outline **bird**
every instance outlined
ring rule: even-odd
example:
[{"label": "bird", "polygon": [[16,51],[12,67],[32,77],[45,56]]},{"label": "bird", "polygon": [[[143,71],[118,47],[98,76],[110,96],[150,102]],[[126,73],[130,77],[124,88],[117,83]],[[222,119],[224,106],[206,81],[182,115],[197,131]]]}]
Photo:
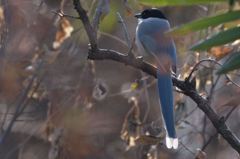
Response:
[{"label": "bird", "polygon": [[145,56],[149,54],[153,56],[156,62],[157,70],[157,80],[158,92],[160,100],[161,110],[165,128],[166,130],[166,147],[170,149],[178,149],[178,140],[175,128],[174,109],[174,101],[173,88],[172,77],[171,79],[172,74],[176,74],[176,65],[177,61],[175,44],[172,38],[164,33],[170,30],[170,25],[168,20],[164,14],[160,10],[155,8],[150,9],[146,9],[139,13],[135,14],[135,17],[138,18],[138,23],[136,29],[136,42],[137,48],[141,55]]}]

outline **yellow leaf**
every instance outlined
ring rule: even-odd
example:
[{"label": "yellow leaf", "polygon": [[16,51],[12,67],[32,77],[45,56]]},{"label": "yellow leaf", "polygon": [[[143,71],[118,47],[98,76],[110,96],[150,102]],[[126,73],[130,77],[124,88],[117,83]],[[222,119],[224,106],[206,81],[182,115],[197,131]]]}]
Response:
[{"label": "yellow leaf", "polygon": [[59,29],[56,34],[55,41],[53,43],[53,47],[54,49],[58,49],[64,41],[65,40],[70,37],[73,30],[74,30],[72,26],[69,21],[65,18],[63,18],[65,17],[61,18],[59,25]]},{"label": "yellow leaf", "polygon": [[138,83],[135,82],[131,84],[131,90],[134,90],[138,88]]}]

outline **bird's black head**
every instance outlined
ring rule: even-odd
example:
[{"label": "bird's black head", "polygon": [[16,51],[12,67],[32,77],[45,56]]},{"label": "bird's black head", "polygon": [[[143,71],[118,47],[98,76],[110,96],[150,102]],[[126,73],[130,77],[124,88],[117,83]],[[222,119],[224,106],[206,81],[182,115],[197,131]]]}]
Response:
[{"label": "bird's black head", "polygon": [[146,9],[140,13],[136,14],[135,15],[136,18],[146,19],[149,18],[157,18],[164,19],[168,20],[167,19],[165,16],[160,10],[154,8],[152,9]]}]

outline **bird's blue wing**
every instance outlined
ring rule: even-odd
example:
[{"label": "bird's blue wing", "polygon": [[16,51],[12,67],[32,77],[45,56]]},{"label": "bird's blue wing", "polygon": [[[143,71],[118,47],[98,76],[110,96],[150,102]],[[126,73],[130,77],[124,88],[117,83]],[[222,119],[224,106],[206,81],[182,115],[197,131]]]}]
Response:
[{"label": "bird's blue wing", "polygon": [[165,32],[169,30],[170,28],[168,21],[164,20],[159,20],[155,18],[150,18],[140,23],[137,29],[137,37],[140,42],[140,43],[147,53],[153,55],[156,59],[156,55],[159,58],[156,60],[163,60],[162,56],[164,56],[170,59],[171,60],[172,68],[173,72],[176,73],[176,50],[174,42],[171,38],[165,35]]}]

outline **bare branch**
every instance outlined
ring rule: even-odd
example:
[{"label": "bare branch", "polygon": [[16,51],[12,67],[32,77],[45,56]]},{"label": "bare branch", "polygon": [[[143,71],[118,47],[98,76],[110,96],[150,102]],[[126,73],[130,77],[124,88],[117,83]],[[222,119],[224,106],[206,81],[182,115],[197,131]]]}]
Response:
[{"label": "bare branch", "polygon": [[128,32],[127,27],[120,13],[118,11],[117,14],[119,23],[121,23],[124,31],[124,35],[127,43],[128,44],[128,48],[131,48],[131,42],[130,37]]},{"label": "bare branch", "polygon": [[126,24],[123,19],[120,13],[118,12],[117,11],[118,20],[119,18],[119,23],[121,23],[124,31],[125,39],[129,49],[128,53],[127,53],[130,58],[134,57],[134,56],[133,52],[132,52],[135,40],[135,37],[131,43],[131,39],[128,31],[127,28]]},{"label": "bare branch", "polygon": [[59,10],[61,11],[53,11],[55,10],[51,11],[55,14],[56,14],[60,17],[66,17],[74,19],[79,19],[79,17],[71,16],[73,15],[64,14],[63,11]]},{"label": "bare branch", "polygon": [[[195,64],[192,70],[189,75],[185,80],[186,81],[190,81],[190,79],[193,75],[194,72],[198,70],[198,68],[202,63],[207,62],[213,63],[217,65],[222,66],[222,64],[217,61],[213,59],[205,59],[201,60],[197,63]],[[226,73],[225,76],[229,82],[230,82],[237,87],[240,88],[240,85],[239,85],[233,81],[231,79]]]},{"label": "bare branch", "polygon": [[96,34],[99,26],[100,21],[103,17],[109,13],[110,10],[110,6],[109,2],[110,4],[109,0],[99,0],[98,3],[98,5],[96,9],[92,24],[94,29],[96,32]]},{"label": "bare branch", "polygon": [[[32,75],[27,86],[21,93],[19,99],[17,99],[16,109],[14,113],[12,118],[7,126],[6,130],[4,130],[2,134],[0,136],[0,145],[4,144],[5,141],[12,129],[19,116],[23,113],[25,109],[28,105],[29,104],[29,100],[28,96],[30,92],[30,97],[32,97],[34,93],[35,93],[38,88],[40,84],[40,82],[39,81],[35,87],[34,85],[34,81],[36,80],[41,68],[42,68],[42,63],[44,62],[41,62],[37,68],[36,72]],[[32,89],[32,93],[31,91]]]},{"label": "bare branch", "polygon": [[4,144],[6,138],[9,134],[11,131],[12,127],[13,127],[15,122],[21,113],[22,109],[22,107],[24,107],[25,102],[27,98],[27,96],[29,92],[32,87],[34,81],[36,77],[34,74],[30,80],[29,84],[28,85],[23,91],[19,100],[17,104],[15,112],[11,120],[6,129],[0,137],[0,145],[3,144]]},{"label": "bare branch", "polygon": [[[140,70],[147,73],[148,74],[153,76],[156,77],[157,70],[155,67],[148,63],[143,61],[144,60],[134,58],[130,58],[126,55],[113,50],[99,49],[97,47],[96,38],[95,33],[89,21],[89,19],[87,15],[85,10],[83,9],[79,0],[73,0],[73,2],[74,6],[80,17],[84,25],[84,27],[89,37],[90,43],[92,47],[90,48],[88,58],[92,60],[111,60],[119,62]],[[183,81],[178,79],[174,77],[172,77],[173,83],[175,86],[182,90],[185,95],[189,96],[206,115],[210,120],[216,129],[229,144],[239,153],[240,153],[240,143],[238,138],[230,131],[228,127],[225,123],[225,121],[224,117],[219,117],[216,113],[210,106],[209,102],[198,94],[194,87],[192,87],[190,83],[187,81]]]},{"label": "bare branch", "polygon": [[75,9],[78,13],[80,18],[83,23],[85,29],[87,33],[91,47],[93,50],[97,50],[97,39],[96,32],[90,23],[89,19],[85,10],[83,9],[79,0],[73,0],[73,4]]},{"label": "bare branch", "polygon": [[[218,132],[215,132],[217,133],[213,133],[215,134],[211,136],[205,144],[204,142],[204,144],[201,149],[201,150],[205,150],[207,147],[211,142],[214,138],[215,137],[217,136]],[[236,109],[237,108],[239,108],[237,106],[233,106],[231,110],[229,111],[225,117],[225,121],[229,120],[228,119],[231,115]]]}]

